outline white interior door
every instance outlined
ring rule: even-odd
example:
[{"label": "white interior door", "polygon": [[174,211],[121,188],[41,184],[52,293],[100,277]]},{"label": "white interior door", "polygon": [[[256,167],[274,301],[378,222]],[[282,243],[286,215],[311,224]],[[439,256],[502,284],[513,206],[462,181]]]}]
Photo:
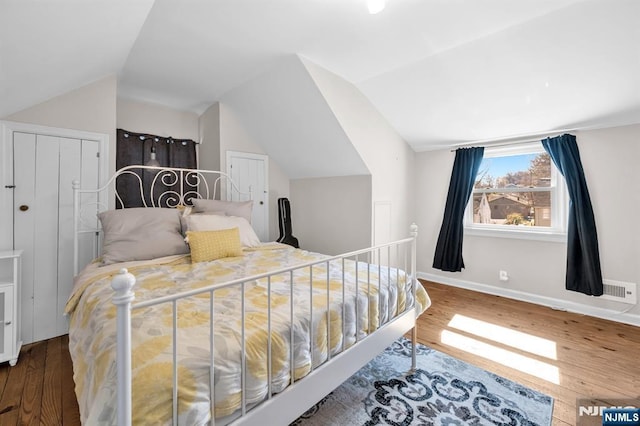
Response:
[{"label": "white interior door", "polygon": [[73,206],[71,181],[78,179],[84,188],[97,187],[99,174],[99,142],[95,141],[17,132],[13,136],[14,204],[14,247],[23,249],[22,300],[22,336],[25,343],[42,340],[68,333],[67,319],[63,315],[64,306],[70,294],[73,282]]},{"label": "white interior door", "polygon": [[[268,159],[267,155],[227,151],[227,172],[238,186],[240,191],[244,193],[251,191],[251,195],[253,200],[252,226],[261,241],[265,242],[269,240],[269,221],[268,166]],[[233,201],[240,201],[243,196],[240,196],[236,193],[227,189],[227,199]]]}]

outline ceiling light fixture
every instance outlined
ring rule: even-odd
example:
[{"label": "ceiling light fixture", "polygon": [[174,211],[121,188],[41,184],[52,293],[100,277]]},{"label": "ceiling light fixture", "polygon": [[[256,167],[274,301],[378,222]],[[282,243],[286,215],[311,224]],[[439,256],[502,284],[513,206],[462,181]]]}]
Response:
[{"label": "ceiling light fixture", "polygon": [[386,0],[368,0],[367,3],[368,9],[370,14],[376,14],[380,12],[385,8],[386,4]]}]

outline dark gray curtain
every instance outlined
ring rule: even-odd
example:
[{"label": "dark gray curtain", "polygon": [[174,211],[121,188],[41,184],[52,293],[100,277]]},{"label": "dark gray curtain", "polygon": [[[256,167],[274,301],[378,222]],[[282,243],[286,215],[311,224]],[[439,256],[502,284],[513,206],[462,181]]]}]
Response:
[{"label": "dark gray curtain", "polygon": [[[163,137],[142,133],[137,133],[121,129],[117,129],[116,169],[131,165],[143,165],[149,161],[152,145],[156,150],[156,157],[161,166],[168,167],[196,169],[197,165],[195,141],[186,139],[175,139],[171,137]],[[116,188],[126,208],[144,206],[140,193],[138,180],[133,176],[121,176],[116,183]],[[137,169],[136,173],[142,178],[147,205],[151,207],[150,185],[155,174]],[[179,182],[172,186],[158,185],[154,186],[154,197],[157,201],[159,194],[171,189],[179,190]],[[195,190],[195,187],[184,182],[185,188],[189,187]],[[116,199],[116,208],[123,207]],[[162,201],[161,205],[166,208],[166,202]]]},{"label": "dark gray curtain", "polygon": [[483,147],[457,149],[454,162],[442,225],[437,242],[433,263],[433,267],[445,271],[456,272],[465,267],[462,255],[463,235],[463,224],[464,212],[472,192],[478,170],[482,161],[484,149]]},{"label": "dark gray curtain", "polygon": [[603,287],[597,235],[594,215],[575,135],[565,134],[564,135],[552,138],[548,138],[542,141],[543,147],[549,154],[553,162],[565,179],[570,197],[568,223],[567,256],[566,289],[583,293],[589,295],[599,296],[603,294]]}]

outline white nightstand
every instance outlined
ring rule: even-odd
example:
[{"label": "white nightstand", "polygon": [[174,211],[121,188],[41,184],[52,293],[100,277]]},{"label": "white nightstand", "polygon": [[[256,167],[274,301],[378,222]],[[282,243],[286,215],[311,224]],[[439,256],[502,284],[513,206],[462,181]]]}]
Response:
[{"label": "white nightstand", "polygon": [[21,260],[22,250],[12,250],[8,251],[0,251],[0,362],[8,361],[12,367],[16,364],[22,344],[21,338],[20,319],[20,294]]}]

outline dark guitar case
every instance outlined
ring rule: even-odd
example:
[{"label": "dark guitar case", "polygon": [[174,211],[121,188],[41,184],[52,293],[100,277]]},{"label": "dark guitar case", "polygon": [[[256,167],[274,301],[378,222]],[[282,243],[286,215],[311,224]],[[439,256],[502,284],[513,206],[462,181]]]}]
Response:
[{"label": "dark guitar case", "polygon": [[290,207],[290,203],[288,198],[278,198],[279,223],[279,227],[280,235],[276,242],[290,245],[296,248],[299,248],[299,244],[297,239],[292,234],[292,228]]}]

